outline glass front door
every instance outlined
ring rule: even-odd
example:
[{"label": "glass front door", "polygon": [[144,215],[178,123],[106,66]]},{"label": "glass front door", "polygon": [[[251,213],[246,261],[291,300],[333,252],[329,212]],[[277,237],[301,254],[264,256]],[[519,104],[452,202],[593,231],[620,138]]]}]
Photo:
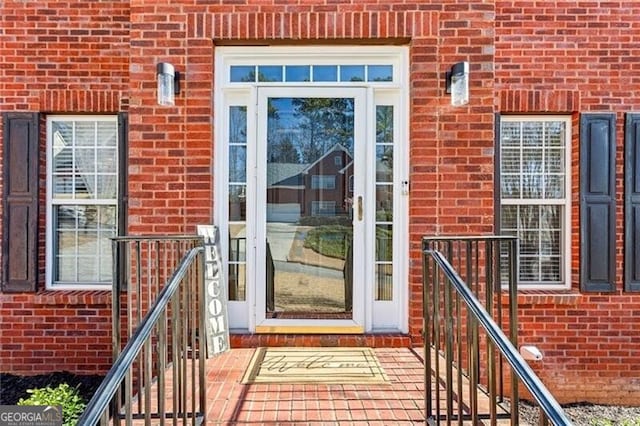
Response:
[{"label": "glass front door", "polygon": [[365,100],[366,90],[358,88],[341,89],[299,88],[259,88],[258,92],[257,183],[257,222],[256,261],[265,264],[257,269],[256,325],[267,329],[294,327],[311,332],[319,327],[345,327],[360,332],[363,326],[363,271],[364,177],[365,127]]}]

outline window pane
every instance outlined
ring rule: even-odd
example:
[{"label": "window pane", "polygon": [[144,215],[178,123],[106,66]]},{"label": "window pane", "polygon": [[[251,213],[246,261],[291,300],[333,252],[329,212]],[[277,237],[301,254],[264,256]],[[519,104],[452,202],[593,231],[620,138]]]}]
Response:
[{"label": "window pane", "polygon": [[389,263],[384,263],[382,264],[376,264],[376,296],[375,300],[380,301],[389,301],[393,300],[393,265]]},{"label": "window pane", "polygon": [[541,262],[541,280],[548,281],[555,281],[557,282],[561,280],[561,257],[544,257]]},{"label": "window pane", "polygon": [[543,132],[542,134],[543,124],[539,122],[524,122],[522,125],[522,144],[526,146],[541,146],[542,142]]},{"label": "window pane", "polygon": [[565,173],[564,153],[564,149],[545,149],[545,171],[548,173]]},{"label": "window pane", "polygon": [[98,175],[96,183],[97,183],[96,190],[95,198],[103,198],[101,199],[110,198],[117,198],[117,175]]},{"label": "window pane", "polygon": [[229,109],[229,143],[234,144],[246,144],[247,123],[246,116],[246,106],[231,106]]},{"label": "window pane", "polygon": [[111,122],[103,121],[97,121],[97,140],[100,141],[100,145],[104,147],[117,147],[117,124],[115,121]]},{"label": "window pane", "polygon": [[520,174],[520,167],[521,153],[520,149],[503,149],[501,152],[501,173],[513,173]]},{"label": "window pane", "polygon": [[520,147],[521,143],[521,122],[510,122],[502,121],[501,124],[501,147]]},{"label": "window pane", "polygon": [[386,146],[376,146],[376,182],[393,182],[393,146]]},{"label": "window pane", "polygon": [[518,175],[503,175],[499,178],[501,179],[501,194],[503,198],[520,198],[520,183],[521,177]]},{"label": "window pane", "polygon": [[228,255],[229,265],[228,263],[229,300],[240,301],[245,300],[246,288],[246,226],[243,222],[239,224],[229,224],[229,251]]},{"label": "window pane", "polygon": [[330,66],[326,66],[314,65],[313,68],[313,81],[320,82],[335,82],[338,80],[337,67],[336,65]]},{"label": "window pane", "polygon": [[102,148],[97,151],[96,158],[96,164],[97,172],[102,173],[111,173],[115,174],[117,171],[117,150],[114,148]]},{"label": "window pane", "polygon": [[283,66],[258,66],[258,81],[263,82],[281,82],[283,79]]},{"label": "window pane", "polygon": [[393,235],[392,230],[392,225],[376,225],[376,261],[385,261],[392,262],[392,247],[393,243],[392,239]]},{"label": "window pane", "polygon": [[344,82],[348,82],[365,81],[365,69],[364,65],[344,65],[340,67],[340,81]]},{"label": "window pane", "polygon": [[54,281],[72,282],[77,281],[76,261],[76,257],[69,257],[59,255],[61,256],[57,256],[56,262],[58,266],[56,273],[54,277]]},{"label": "window pane", "polygon": [[229,221],[246,221],[246,185],[229,185]]},{"label": "window pane", "polygon": [[75,122],[75,145],[80,146],[88,146],[92,147],[95,146],[96,134],[96,122]]},{"label": "window pane", "polygon": [[519,247],[520,280],[524,282],[539,283],[546,282],[559,283],[562,277],[562,239],[563,231],[561,224],[562,205],[521,205],[519,206],[503,206],[501,210],[501,226],[504,234],[513,234],[514,227],[518,229]]},{"label": "window pane", "polygon": [[393,185],[382,184],[378,184],[376,187],[376,221],[381,222],[392,221],[393,215]]},{"label": "window pane", "polygon": [[393,81],[393,67],[390,65],[369,65],[368,68],[368,81],[372,82],[381,81]]},{"label": "window pane", "polygon": [[553,205],[549,205],[545,206],[539,206],[540,214],[540,221],[542,229],[551,230],[560,230],[561,224],[560,213],[561,215],[561,207]]},{"label": "window pane", "polygon": [[54,247],[56,251],[54,270],[54,280],[60,282],[106,283],[111,281],[111,243],[110,239],[116,235],[116,210],[114,206],[79,205],[70,205],[66,206],[55,206],[54,213],[54,223],[56,239]]},{"label": "window pane", "polygon": [[564,176],[547,176],[545,183],[545,199],[558,199],[565,198],[564,188],[565,188]]},{"label": "window pane", "polygon": [[246,146],[235,146],[233,145],[229,147],[229,182],[233,183],[237,183],[246,182]]},{"label": "window pane", "polygon": [[377,105],[376,108],[376,143],[386,143],[393,144],[393,106],[389,105]]},{"label": "window pane", "polygon": [[393,234],[392,225],[376,225],[376,250],[375,254],[376,264],[376,300],[393,300],[393,258],[392,254],[393,250]]},{"label": "window pane", "polygon": [[230,82],[255,82],[255,66],[230,66]]},{"label": "window pane", "polygon": [[286,66],[285,68],[286,82],[306,82],[310,81],[310,66],[307,65],[303,66]]},{"label": "window pane", "polygon": [[517,229],[518,218],[517,220],[518,211],[517,206],[503,206],[501,210],[501,229],[504,231],[509,231]]},{"label": "window pane", "polygon": [[74,180],[72,175],[57,175],[53,177],[53,190],[55,197],[70,198],[74,191],[74,186],[73,184]]},{"label": "window pane", "polygon": [[565,143],[565,123],[558,121],[551,122],[545,122],[545,130],[546,144],[549,146],[560,147],[564,147]]}]

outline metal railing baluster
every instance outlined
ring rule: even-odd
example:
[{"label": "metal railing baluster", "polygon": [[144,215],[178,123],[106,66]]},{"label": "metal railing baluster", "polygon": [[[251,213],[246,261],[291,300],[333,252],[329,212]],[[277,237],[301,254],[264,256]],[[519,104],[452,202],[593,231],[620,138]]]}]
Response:
[{"label": "metal railing baluster", "polygon": [[[167,419],[173,419],[173,424],[195,425],[204,421],[206,408],[206,371],[205,328],[206,314],[204,280],[204,242],[201,236],[182,236],[178,237],[116,237],[112,246],[114,259],[113,276],[113,339],[112,348],[115,362],[79,420],[79,424],[122,424],[131,425],[141,420],[147,425],[156,424],[165,425]],[[171,374],[173,403],[169,413],[167,409],[167,388],[169,380],[167,374]],[[157,392],[151,389],[157,385]]]},{"label": "metal railing baluster", "polygon": [[[456,419],[459,425],[469,421],[473,424],[497,424],[500,419],[508,419],[514,425],[518,425],[519,384],[526,386],[541,410],[541,424],[571,425],[561,408],[517,351],[517,261],[518,249],[517,238],[510,236],[481,236],[477,237],[424,237],[423,242],[423,308],[425,372],[425,413],[428,424],[449,424]],[[481,412],[480,395],[488,401],[488,407]],[[444,358],[444,377],[442,374],[438,358]],[[468,401],[464,399],[463,391],[467,387],[469,391]],[[509,401],[510,409],[506,409],[503,403]],[[503,291],[504,277],[508,281]],[[461,385],[466,379],[468,387]],[[458,409],[453,409],[454,400]],[[510,386],[505,386],[508,379]]]}]

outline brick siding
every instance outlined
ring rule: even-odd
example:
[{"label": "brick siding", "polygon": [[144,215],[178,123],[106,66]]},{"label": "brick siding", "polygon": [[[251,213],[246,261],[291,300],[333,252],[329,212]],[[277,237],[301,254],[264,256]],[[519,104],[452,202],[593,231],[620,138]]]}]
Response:
[{"label": "brick siding", "polygon": [[[399,345],[419,343],[422,324],[420,238],[427,234],[489,234],[494,232],[494,113],[565,113],[573,116],[572,201],[572,290],[563,294],[521,294],[521,341],[541,347],[546,358],[534,367],[561,401],[638,402],[640,383],[634,378],[640,347],[632,322],[640,312],[640,296],[622,293],[623,179],[623,113],[640,109],[640,4],[633,2],[578,2],[474,0],[414,1],[337,0],[286,2],[267,0],[206,2],[157,0],[108,2],[78,1],[50,2],[45,9],[38,2],[6,1],[0,7],[0,99],[2,111],[37,111],[43,113],[129,113],[128,234],[167,234],[194,233],[195,225],[213,220],[214,54],[216,45],[261,43],[284,44],[408,44],[410,51],[410,205],[409,337],[383,336],[379,338],[329,337],[233,337],[235,345],[264,344],[356,343]],[[42,291],[36,294],[0,294],[0,369],[21,373],[66,369],[86,373],[104,372],[110,361],[109,294]],[[613,294],[579,294],[578,113],[589,111],[615,111],[618,115],[618,291]],[[444,92],[443,73],[460,59],[471,63],[471,104],[453,108]],[[182,91],[172,108],[156,106],[155,64],[170,61],[184,76]],[[44,207],[41,220],[40,275],[44,277]]]},{"label": "brick siding", "polygon": [[[640,383],[637,379],[639,347],[634,322],[639,312],[640,295],[624,292],[623,248],[624,174],[624,113],[640,110],[640,56],[640,4],[632,1],[596,2],[550,2],[513,0],[496,2],[495,84],[497,113],[548,113],[569,114],[573,116],[572,160],[572,286],[570,295],[520,295],[520,333],[523,342],[537,345],[545,354],[544,360],[533,364],[535,370],[559,399],[567,401],[583,400],[634,403],[640,395]],[[580,294],[579,255],[579,132],[578,112],[616,112],[617,133],[616,179],[617,183],[616,262],[616,292],[609,294]]]}]

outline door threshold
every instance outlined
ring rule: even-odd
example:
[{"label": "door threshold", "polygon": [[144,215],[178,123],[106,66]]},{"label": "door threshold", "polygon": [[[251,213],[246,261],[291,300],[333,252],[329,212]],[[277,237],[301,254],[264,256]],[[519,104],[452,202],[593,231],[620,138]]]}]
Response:
[{"label": "door threshold", "polygon": [[364,334],[364,327],[355,325],[336,326],[308,325],[295,326],[291,325],[257,325],[255,329],[255,334]]}]

